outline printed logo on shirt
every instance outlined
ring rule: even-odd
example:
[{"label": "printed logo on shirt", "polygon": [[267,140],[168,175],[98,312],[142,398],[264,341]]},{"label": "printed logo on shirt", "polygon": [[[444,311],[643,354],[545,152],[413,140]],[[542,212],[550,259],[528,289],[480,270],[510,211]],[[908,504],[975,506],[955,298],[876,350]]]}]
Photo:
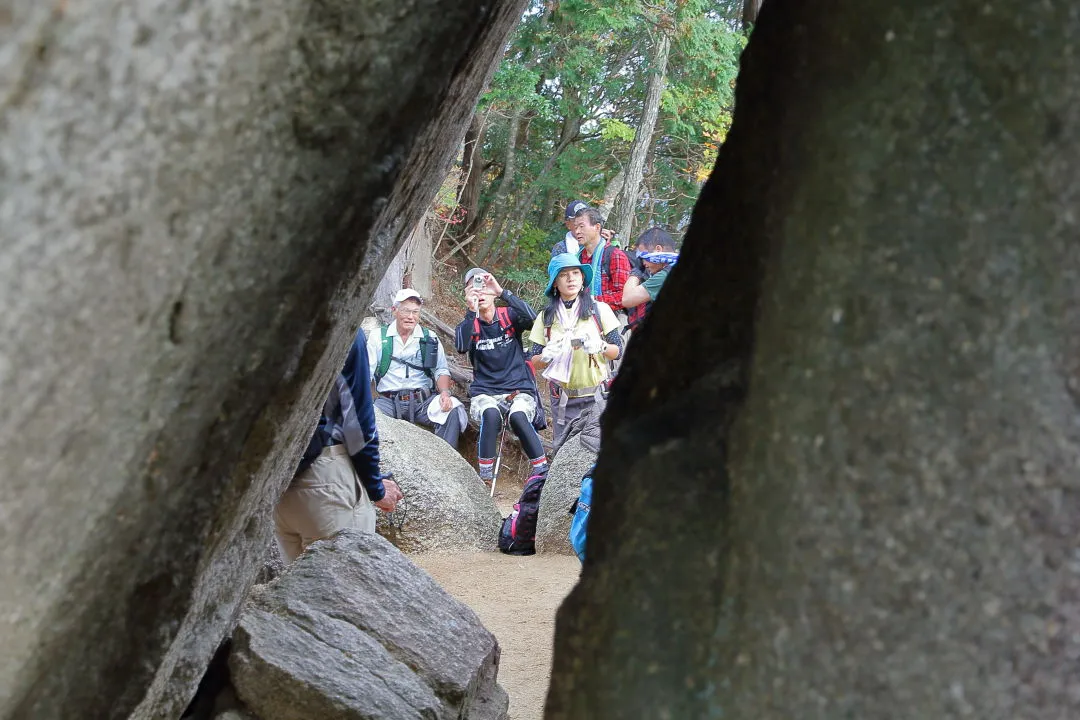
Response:
[{"label": "printed logo on shirt", "polygon": [[501,334],[499,337],[493,338],[482,338],[477,340],[475,345],[476,351],[484,351],[497,349],[513,343],[512,339]]}]

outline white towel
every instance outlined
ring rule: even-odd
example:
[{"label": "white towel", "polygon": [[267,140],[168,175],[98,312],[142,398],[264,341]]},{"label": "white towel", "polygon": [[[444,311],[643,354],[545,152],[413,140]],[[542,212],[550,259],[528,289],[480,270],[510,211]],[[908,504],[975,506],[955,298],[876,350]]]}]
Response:
[{"label": "white towel", "polygon": [[580,245],[574,236],[573,233],[568,231],[565,238],[566,250],[569,253],[577,255],[580,251]]},{"label": "white towel", "polygon": [[428,417],[434,424],[439,425],[444,424],[446,420],[449,416],[450,412],[459,411],[459,421],[462,428],[466,427],[468,423],[468,419],[463,406],[462,402],[455,397],[451,396],[451,411],[443,411],[440,402],[440,396],[437,394],[432,397],[427,409]]},{"label": "white towel", "polygon": [[567,348],[569,349],[557,355],[547,367],[542,371],[542,376],[560,385],[565,385],[570,379],[573,348]]}]

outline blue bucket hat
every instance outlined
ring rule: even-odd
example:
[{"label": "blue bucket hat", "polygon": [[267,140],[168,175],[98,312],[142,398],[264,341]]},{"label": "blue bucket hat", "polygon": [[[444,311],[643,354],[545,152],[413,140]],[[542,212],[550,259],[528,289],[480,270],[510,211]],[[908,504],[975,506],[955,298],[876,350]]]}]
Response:
[{"label": "blue bucket hat", "polygon": [[555,293],[554,287],[555,281],[558,275],[562,270],[570,268],[577,268],[582,271],[584,278],[584,287],[591,287],[593,273],[591,265],[583,264],[575,254],[569,253],[563,253],[553,257],[550,261],[548,267],[549,282],[545,294],[554,297]]}]

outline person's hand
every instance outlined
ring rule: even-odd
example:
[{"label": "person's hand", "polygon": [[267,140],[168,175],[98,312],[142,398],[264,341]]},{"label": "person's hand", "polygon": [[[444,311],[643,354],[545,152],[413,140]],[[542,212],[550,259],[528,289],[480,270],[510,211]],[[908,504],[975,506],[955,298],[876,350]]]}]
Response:
[{"label": "person's hand", "polygon": [[467,307],[470,312],[476,313],[478,309],[479,291],[471,285],[465,290],[465,298]]},{"label": "person's hand", "polygon": [[602,228],[600,232],[602,238],[608,241],[612,240],[614,238],[615,234],[614,230],[607,228]]},{"label": "person's hand", "polygon": [[560,339],[550,341],[544,348],[541,354],[541,359],[548,364],[564,352],[565,338],[558,338]]},{"label": "person's hand", "polygon": [[440,401],[440,409],[445,412],[449,412],[452,408],[452,403],[451,394],[448,389],[440,392],[439,402]]},{"label": "person's hand", "polygon": [[584,342],[582,347],[583,351],[590,355],[602,353],[606,348],[607,343],[602,339],[595,335],[590,334],[584,338]]},{"label": "person's hand", "polygon": [[489,273],[485,273],[483,276],[484,282],[484,289],[492,294],[497,298],[501,296],[503,292],[503,289],[493,275]]},{"label": "person's hand", "polygon": [[383,481],[385,492],[384,497],[374,503],[375,507],[388,513],[394,512],[397,504],[404,496],[399,487],[393,479],[386,479]]}]

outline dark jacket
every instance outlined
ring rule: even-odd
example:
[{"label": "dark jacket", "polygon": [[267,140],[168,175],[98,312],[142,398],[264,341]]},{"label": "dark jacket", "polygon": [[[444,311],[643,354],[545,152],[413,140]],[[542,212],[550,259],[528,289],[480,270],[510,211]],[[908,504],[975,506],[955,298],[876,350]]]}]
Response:
[{"label": "dark jacket", "polygon": [[531,329],[536,313],[525,301],[505,289],[500,298],[507,303],[513,332],[510,337],[501,329],[497,313],[489,324],[479,320],[479,338],[473,338],[477,327],[477,315],[471,311],[467,312],[462,322],[456,327],[455,344],[458,353],[468,353],[473,367],[474,377],[470,387],[470,396],[503,394],[515,391],[535,391],[534,379],[526,365],[522,339]]},{"label": "dark jacket", "polygon": [[358,476],[373,503],[383,499],[385,491],[380,475],[379,442],[376,427],[365,336],[360,329],[351,347],[342,370],[337,376],[324,406],[322,415],[298,467],[297,474],[308,468],[327,446],[343,444],[349,454]]}]

